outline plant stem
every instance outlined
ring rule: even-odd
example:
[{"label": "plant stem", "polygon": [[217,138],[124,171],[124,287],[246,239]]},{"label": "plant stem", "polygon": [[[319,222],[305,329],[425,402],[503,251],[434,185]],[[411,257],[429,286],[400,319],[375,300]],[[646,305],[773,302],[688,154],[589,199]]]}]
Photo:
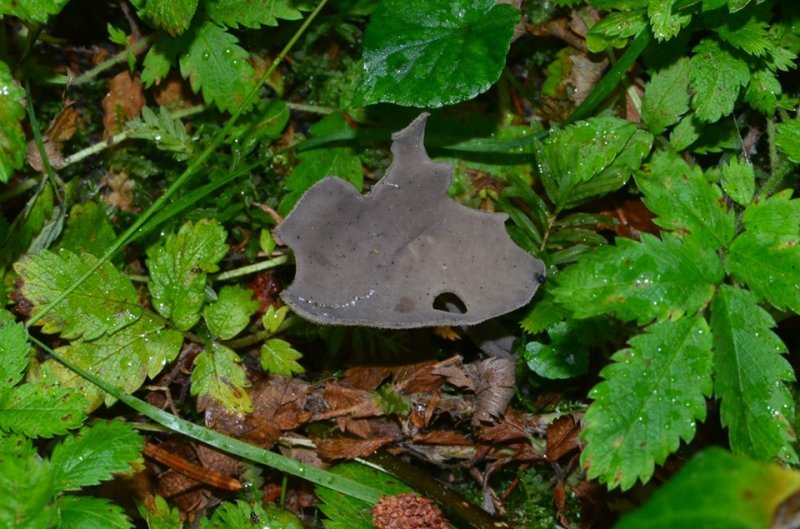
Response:
[{"label": "plant stem", "polygon": [[333,113],[337,111],[337,110],[333,108],[302,103],[298,103],[286,102],[286,106],[291,110],[320,114],[325,115]]},{"label": "plant stem", "polygon": [[770,163],[771,170],[768,178],[762,185],[754,201],[760,201],[764,200],[773,194],[779,188],[782,183],[784,178],[791,172],[791,164],[783,163],[778,156],[776,142],[775,144],[776,129],[774,121],[770,118],[767,122],[767,133]]},{"label": "plant stem", "polygon": [[125,61],[130,53],[136,54],[144,50],[151,42],[153,36],[147,36],[130,46],[124,49],[96,66],[73,79],[70,84],[75,85],[84,84],[93,80],[99,74],[119,63]]},{"label": "plant stem", "polygon": [[0,203],[4,202],[24,193],[38,185],[38,182],[32,178],[25,179],[21,184],[14,187],[3,193],[0,193]]},{"label": "plant stem", "polygon": [[223,342],[223,345],[232,349],[241,349],[255,344],[286,331],[300,321],[297,317],[290,317],[283,321],[275,333],[264,330],[249,335],[239,339]]},{"label": "plant stem", "polygon": [[282,255],[268,260],[255,263],[235,269],[220,273],[213,278],[214,280],[221,281],[239,277],[261,271],[277,267],[288,262],[289,259],[287,255]]}]

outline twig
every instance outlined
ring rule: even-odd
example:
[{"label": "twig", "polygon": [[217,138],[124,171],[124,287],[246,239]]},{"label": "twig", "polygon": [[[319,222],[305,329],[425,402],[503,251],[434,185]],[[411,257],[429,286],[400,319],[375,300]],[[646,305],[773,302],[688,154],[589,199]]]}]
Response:
[{"label": "twig", "polygon": [[75,85],[80,85],[91,81],[99,74],[119,63],[125,61],[131,53],[136,54],[144,50],[152,42],[152,36],[147,36],[102,62],[93,68],[74,78],[70,84]]}]

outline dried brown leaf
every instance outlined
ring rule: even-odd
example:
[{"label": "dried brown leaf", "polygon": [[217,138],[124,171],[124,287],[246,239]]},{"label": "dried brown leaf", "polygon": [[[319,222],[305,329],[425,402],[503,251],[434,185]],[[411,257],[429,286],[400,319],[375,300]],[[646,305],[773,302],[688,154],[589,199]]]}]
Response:
[{"label": "dried brown leaf", "polygon": [[138,77],[135,77],[127,70],[118,74],[109,81],[107,93],[102,102],[104,113],[103,123],[104,127],[104,139],[113,136],[121,131],[127,121],[137,116],[145,105],[145,101],[142,82]]},{"label": "dried brown leaf", "polygon": [[318,452],[323,459],[330,460],[346,459],[349,460],[359,457],[365,457],[371,455],[380,448],[394,441],[393,437],[377,437],[379,438],[365,439],[341,438],[315,439]]}]

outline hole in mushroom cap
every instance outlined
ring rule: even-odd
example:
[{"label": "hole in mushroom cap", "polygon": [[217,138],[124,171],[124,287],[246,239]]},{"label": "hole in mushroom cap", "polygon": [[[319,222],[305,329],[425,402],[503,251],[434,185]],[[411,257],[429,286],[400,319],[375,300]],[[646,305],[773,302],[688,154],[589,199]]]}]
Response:
[{"label": "hole in mushroom cap", "polygon": [[467,308],[464,302],[455,294],[451,292],[443,292],[436,296],[432,305],[434,309],[445,312],[456,314],[463,314],[467,313]]}]

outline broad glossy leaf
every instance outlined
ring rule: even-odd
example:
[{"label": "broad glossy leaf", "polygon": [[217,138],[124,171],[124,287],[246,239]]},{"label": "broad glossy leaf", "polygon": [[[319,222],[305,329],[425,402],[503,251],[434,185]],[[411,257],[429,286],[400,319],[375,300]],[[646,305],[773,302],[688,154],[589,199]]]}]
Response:
[{"label": "broad glossy leaf", "polygon": [[658,488],[644,506],[626,515],[615,525],[613,529],[667,529],[690,528],[739,529],[761,529],[781,526],[773,524],[777,508],[786,500],[800,490],[800,473],[777,465],[760,463],[741,457],[735,457],[717,446],[702,451],[685,465],[665,484]]},{"label": "broad glossy leaf", "polygon": [[758,305],[756,295],[749,291],[724,284],[714,298],[711,309],[711,326],[714,337],[715,396],[722,401],[720,407],[722,422],[728,429],[731,449],[736,453],[748,455],[757,459],[770,460],[777,457],[787,462],[798,462],[792,445],[796,439],[791,426],[794,419],[794,405],[786,383],[795,380],[792,368],[782,354],[786,352],[786,346],[772,330],[775,324],[771,316]]},{"label": "broad glossy leaf", "polygon": [[662,151],[652,159],[645,170],[638,173],[635,178],[638,186],[645,195],[644,204],[657,215],[654,222],[663,228],[674,231],[678,236],[691,236],[704,245],[715,249],[725,246],[734,238],[734,212],[727,209],[721,191],[718,186],[707,181],[699,167],[690,167],[675,153]]},{"label": "broad glossy leaf", "polygon": [[[26,150],[25,136],[20,122],[25,116],[25,109],[22,104],[25,99],[25,93],[14,80],[9,67],[6,63],[0,61],[0,183],[8,182],[15,170],[22,166]],[[2,15],[4,1],[0,0],[0,18]]]},{"label": "broad glossy leaf", "polygon": [[[92,340],[109,333],[113,333],[135,322],[142,313],[132,281],[106,261],[83,283],[37,322],[45,333],[60,333],[63,338]],[[36,255],[26,255],[13,266],[24,282],[20,291],[33,305],[30,315],[36,315],[46,305],[71,286],[93,266],[98,259],[87,253],[79,255],[67,250],[61,250],[57,253],[45,250]]]},{"label": "broad glossy leaf", "polygon": [[673,318],[682,314],[692,315],[711,300],[716,287],[724,278],[722,263],[712,249],[701,245],[691,238],[681,240],[665,233],[663,241],[648,234],[642,234],[641,242],[618,237],[616,246],[600,247],[593,253],[582,256],[576,264],[564,270],[558,277],[558,287],[551,289],[556,301],[571,310],[576,317],[582,318],[603,314],[614,314],[622,320],[636,320],[641,324],[657,319]]},{"label": "broad glossy leaf", "polygon": [[493,0],[383,0],[373,14],[364,38],[364,70],[362,80],[356,92],[354,104],[386,102],[419,107],[437,107],[471,99],[489,88],[500,76],[516,25],[520,19],[520,11],[507,4],[496,4]]},{"label": "broad glossy leaf", "polygon": [[210,348],[200,353],[195,359],[191,379],[191,394],[199,396],[200,400],[198,405],[201,410],[205,407],[202,399],[212,399],[227,409],[234,412],[245,413],[253,410],[252,402],[246,390],[250,385],[239,356],[232,350],[213,341]]},{"label": "broad glossy leaf", "polygon": [[633,486],[638,479],[646,483],[652,475],[656,464],[662,464],[669,455],[677,450],[681,441],[689,442],[695,436],[695,421],[706,419],[706,397],[711,395],[712,340],[706,321],[700,316],[653,324],[642,333],[630,340],[630,347],[613,354],[613,363],[602,370],[601,375],[605,380],[593,388],[590,394],[594,401],[584,417],[585,427],[581,438],[587,443],[580,458],[590,478],[598,478],[613,488],[619,486],[624,490]]},{"label": "broad glossy leaf", "polygon": [[231,339],[242,331],[248,325],[250,318],[259,308],[259,302],[253,299],[253,291],[239,286],[226,286],[221,289],[217,300],[204,308],[204,319],[212,335],[224,340]]}]

